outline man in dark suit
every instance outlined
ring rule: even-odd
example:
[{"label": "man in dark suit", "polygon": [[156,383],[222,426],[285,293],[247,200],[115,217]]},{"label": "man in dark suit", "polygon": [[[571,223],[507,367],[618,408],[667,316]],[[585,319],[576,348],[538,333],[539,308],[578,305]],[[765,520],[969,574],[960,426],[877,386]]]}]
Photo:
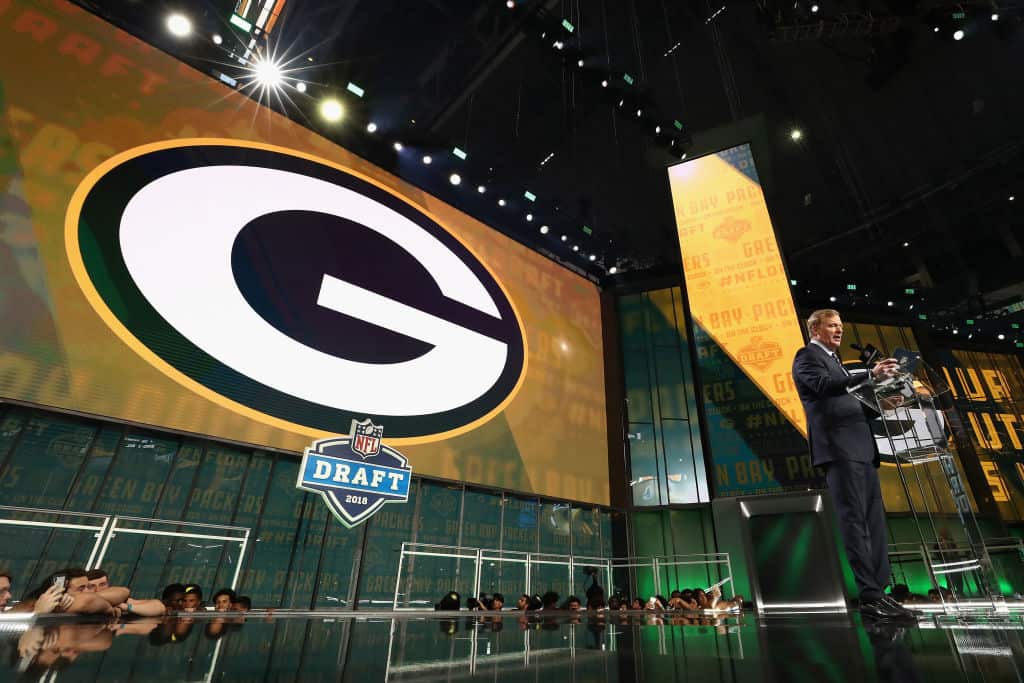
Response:
[{"label": "man in dark suit", "polygon": [[805,410],[813,465],[825,469],[827,483],[833,499],[844,544],[859,591],[861,614],[876,618],[913,618],[913,614],[883,592],[890,579],[886,520],[878,475],[879,455],[868,417],[877,417],[850,393],[875,379],[880,380],[894,375],[898,365],[895,359],[881,360],[866,373],[850,374],[836,354],[842,340],[843,327],[838,311],[827,309],[813,312],[806,323],[811,342],[796,353],[792,371],[796,387]]}]

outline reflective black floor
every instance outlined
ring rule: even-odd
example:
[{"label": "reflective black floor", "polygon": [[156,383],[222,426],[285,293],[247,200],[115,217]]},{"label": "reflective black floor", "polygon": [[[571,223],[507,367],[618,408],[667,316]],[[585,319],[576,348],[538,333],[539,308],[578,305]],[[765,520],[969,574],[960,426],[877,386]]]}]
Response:
[{"label": "reflective black floor", "polygon": [[113,625],[38,621],[30,628],[0,622],[0,681],[359,681],[544,681],[548,683],[635,681],[778,681],[782,682],[897,681],[937,683],[945,681],[1024,681],[1024,626],[1019,615],[1005,620],[931,620],[909,628],[864,625],[856,615],[795,615],[758,619],[749,614],[722,620],[635,616],[598,618],[540,617],[468,617],[465,612],[455,618],[330,615],[304,616],[250,616],[244,618],[201,617]]}]

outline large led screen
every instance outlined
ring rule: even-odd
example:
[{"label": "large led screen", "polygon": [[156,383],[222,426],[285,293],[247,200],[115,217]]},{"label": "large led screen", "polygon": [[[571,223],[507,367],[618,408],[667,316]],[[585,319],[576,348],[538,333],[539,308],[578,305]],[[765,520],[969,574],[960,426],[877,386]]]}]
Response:
[{"label": "large led screen", "polygon": [[822,480],[811,464],[804,435],[806,426],[803,409],[791,378],[791,359],[804,342],[750,146],[745,144],[670,167],[669,177],[704,396],[708,435],[713,459],[715,493],[720,496],[778,492],[789,489],[806,490],[808,483]]},{"label": "large led screen", "polygon": [[444,203],[68,3],[0,1],[0,397],[293,451],[323,436],[348,433],[353,419],[373,418],[420,474],[596,503],[608,502],[606,423],[598,288]]}]

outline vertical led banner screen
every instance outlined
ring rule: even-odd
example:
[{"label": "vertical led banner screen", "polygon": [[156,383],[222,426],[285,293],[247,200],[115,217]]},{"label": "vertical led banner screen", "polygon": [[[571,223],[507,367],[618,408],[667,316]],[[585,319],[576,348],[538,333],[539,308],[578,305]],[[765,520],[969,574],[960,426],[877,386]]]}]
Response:
[{"label": "vertical led banner screen", "polygon": [[805,343],[749,144],[745,144],[672,166],[668,171],[704,396],[717,496],[728,496],[773,492],[822,484],[821,476],[811,465],[804,433],[806,429],[803,410],[791,378],[791,363],[795,351]]}]

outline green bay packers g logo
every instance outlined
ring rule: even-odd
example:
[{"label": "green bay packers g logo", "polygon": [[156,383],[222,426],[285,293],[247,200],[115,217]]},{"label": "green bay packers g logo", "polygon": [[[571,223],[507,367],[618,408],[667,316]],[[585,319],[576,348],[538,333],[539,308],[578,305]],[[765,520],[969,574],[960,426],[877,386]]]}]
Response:
[{"label": "green bay packers g logo", "polygon": [[265,145],[206,139],[153,144],[121,154],[94,171],[77,191],[68,214],[66,239],[71,266],[84,292],[105,321],[139,354],[184,385],[236,410],[278,426],[345,434],[352,420],[367,417],[388,423],[390,433],[407,443],[442,438],[471,428],[494,416],[515,395],[525,373],[525,341],[520,321],[503,287],[467,247],[429,215],[383,185],[356,172],[307,155]]}]

